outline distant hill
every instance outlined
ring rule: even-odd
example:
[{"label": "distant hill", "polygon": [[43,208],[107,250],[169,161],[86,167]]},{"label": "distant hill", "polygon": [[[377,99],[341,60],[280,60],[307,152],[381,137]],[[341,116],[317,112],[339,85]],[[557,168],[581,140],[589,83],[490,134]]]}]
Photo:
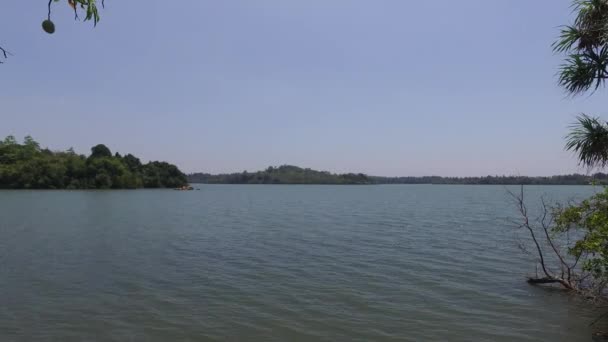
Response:
[{"label": "distant hill", "polygon": [[335,174],[325,171],[320,171],[288,165],[276,167],[270,167],[262,171],[212,175],[207,173],[194,173],[187,176],[189,183],[228,184],[362,184],[453,184],[476,185],[584,185],[594,184],[603,185],[608,184],[608,174],[598,173],[590,175],[575,174],[539,177],[517,176],[455,177],[426,176],[418,177],[390,177],[370,176],[360,173]]},{"label": "distant hill", "polygon": [[251,173],[247,172],[227,174],[212,175],[205,173],[195,173],[187,175],[189,183],[228,184],[337,184],[335,185],[344,184],[372,184],[371,178],[363,174],[335,174],[325,171],[318,171],[307,168],[301,168],[296,166],[286,165],[276,167],[269,167],[265,170]]}]

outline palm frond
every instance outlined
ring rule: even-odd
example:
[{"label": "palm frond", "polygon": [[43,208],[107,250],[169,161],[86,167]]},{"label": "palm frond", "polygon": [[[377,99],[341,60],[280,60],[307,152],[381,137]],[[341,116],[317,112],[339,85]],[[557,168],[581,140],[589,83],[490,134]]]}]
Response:
[{"label": "palm frond", "polygon": [[554,52],[567,54],[565,62],[561,67],[559,75],[559,84],[569,92],[576,95],[591,90],[595,90],[604,84],[607,77],[608,55],[606,48],[608,44],[608,0],[573,0],[573,10],[576,14],[573,25],[562,27],[559,38],[552,45]]},{"label": "palm frond", "polygon": [[554,52],[565,52],[570,51],[576,42],[580,40],[582,35],[581,31],[577,28],[573,26],[566,26],[561,29],[560,38],[552,44]]},{"label": "palm frond", "polygon": [[596,69],[595,64],[590,60],[586,54],[572,54],[566,58],[566,63],[560,67],[559,78],[559,84],[569,92],[576,95],[587,91],[594,86],[599,87],[602,83],[603,79],[596,79],[598,72]]},{"label": "palm frond", "polygon": [[597,118],[591,117],[584,113],[577,117],[577,122],[572,125],[570,133],[567,136],[566,150],[571,151],[577,154],[580,164],[590,168],[597,167],[603,167],[608,165],[608,125]]}]

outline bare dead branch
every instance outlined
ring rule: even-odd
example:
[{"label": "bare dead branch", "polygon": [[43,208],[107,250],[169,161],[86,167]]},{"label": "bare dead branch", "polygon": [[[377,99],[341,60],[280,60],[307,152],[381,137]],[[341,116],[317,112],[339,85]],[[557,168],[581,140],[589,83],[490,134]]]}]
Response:
[{"label": "bare dead branch", "polygon": [[574,269],[576,267],[579,262],[580,258],[581,260],[582,254],[583,253],[579,254],[576,258],[575,261],[571,267],[569,268]]},{"label": "bare dead branch", "polygon": [[528,215],[527,208],[524,201],[524,189],[523,185],[521,185],[519,194],[515,194],[510,190],[507,189],[507,191],[515,201],[518,209],[524,220],[523,226],[528,230],[533,241],[536,247],[540,261],[541,269],[542,267],[543,272],[547,278],[553,278],[553,277],[546,267],[544,258],[543,253],[534,231],[530,224]]},{"label": "bare dead branch", "polygon": [[[523,222],[516,225],[520,228],[526,228],[535,247],[538,258],[536,278],[528,277],[528,283],[533,284],[560,284],[562,288],[572,291],[578,292],[582,292],[581,285],[583,281],[577,281],[573,274],[574,268],[579,261],[576,259],[573,266],[570,265],[562,254],[561,248],[553,238],[551,231],[554,224],[554,216],[549,206],[543,197],[541,198],[542,210],[536,220],[531,220],[529,216],[529,212],[524,199],[524,190],[522,185],[518,194],[507,189],[508,194],[514,199]],[[546,254],[555,254],[559,268],[559,274],[552,271],[547,264]],[[544,235],[546,242],[541,244],[538,234]],[[538,271],[538,265],[540,265],[543,275],[539,278]],[[525,251],[525,247],[520,243],[520,249]]]},{"label": "bare dead branch", "polygon": [[[7,56],[13,55],[8,51],[4,49],[4,48],[0,46],[0,55],[4,58],[2,59],[6,59],[9,57]],[[4,63],[1,59],[0,61],[0,64]]]},{"label": "bare dead branch", "polygon": [[559,251],[556,247],[549,233],[549,227],[551,227],[546,224],[545,220],[547,216],[548,212],[548,207],[543,197],[541,197],[542,208],[543,212],[543,218],[541,222],[542,227],[547,241],[553,250],[555,254],[559,259],[562,267],[562,278],[563,276],[563,267],[568,267],[569,269],[568,265]]}]

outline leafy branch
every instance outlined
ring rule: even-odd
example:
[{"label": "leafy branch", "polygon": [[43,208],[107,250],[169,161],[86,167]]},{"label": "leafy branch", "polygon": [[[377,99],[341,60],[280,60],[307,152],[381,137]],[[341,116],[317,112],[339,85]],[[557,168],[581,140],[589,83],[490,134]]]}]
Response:
[{"label": "leafy branch", "polygon": [[[75,20],[80,19],[79,14],[79,10],[84,10],[85,14],[83,21],[92,20],[95,27],[100,19],[99,11],[97,6],[98,0],[67,0],[68,5],[72,8],[74,12]],[[53,2],[58,2],[62,0],[49,0],[48,7],[48,20],[51,20],[51,7]],[[101,7],[105,9],[105,0],[101,0]]]},{"label": "leafy branch", "polygon": [[581,113],[577,118],[577,122],[570,127],[570,132],[566,137],[566,149],[577,154],[580,164],[587,166],[591,168],[596,167],[605,167],[608,163],[608,126],[606,122],[602,121],[598,118],[591,117]]},{"label": "leafy branch", "polygon": [[564,26],[557,41],[552,44],[554,52],[566,54],[565,63],[560,67],[559,78],[559,84],[572,94],[577,95],[590,90],[594,91],[605,84],[608,74],[608,2],[604,0],[574,0],[573,9],[577,14],[573,24]]},{"label": "leafy branch", "polygon": [[[73,9],[75,20],[80,20],[79,11],[84,11],[84,16],[83,21],[91,20],[94,26],[96,26],[100,19],[99,11],[97,3],[101,2],[101,7],[105,9],[105,0],[67,0],[68,5]],[[52,13],[52,7],[54,3],[62,1],[60,0],[48,0],[47,8],[48,8],[47,18],[42,22],[42,27],[45,32],[52,34],[55,32],[55,25],[51,19]],[[4,48],[0,45],[0,64],[2,64],[11,54]]]}]

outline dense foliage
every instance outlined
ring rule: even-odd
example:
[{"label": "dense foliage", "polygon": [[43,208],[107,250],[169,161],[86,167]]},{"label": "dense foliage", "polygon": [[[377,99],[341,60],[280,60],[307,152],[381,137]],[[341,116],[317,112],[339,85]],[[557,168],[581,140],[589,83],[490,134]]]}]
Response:
[{"label": "dense foliage", "polygon": [[557,209],[556,216],[556,224],[553,231],[562,233],[574,231],[583,235],[569,249],[569,253],[575,258],[583,260],[582,266],[584,271],[590,273],[597,284],[602,286],[596,289],[601,295],[608,282],[608,187],[602,192],[597,194],[579,204]]},{"label": "dense foliage", "polygon": [[252,173],[247,172],[239,173],[214,175],[202,173],[196,173],[188,175],[188,180],[192,183],[227,184],[367,184],[371,183],[369,177],[363,174],[335,174],[325,171],[319,171],[288,165],[284,165],[277,167],[269,167],[265,170]]},{"label": "dense foliage", "polygon": [[38,142],[28,136],[24,140],[23,144],[19,144],[13,136],[7,136],[0,144],[0,188],[9,189],[92,189],[151,188],[178,187],[187,184],[186,176],[174,165],[164,162],[151,162],[144,164],[136,157],[130,154],[123,156],[117,153],[113,155],[105,145],[94,146],[89,157],[77,154],[71,148],[67,151],[57,152],[41,148]]},{"label": "dense foliage", "polygon": [[608,293],[605,289],[608,284],[608,239],[608,188],[579,204],[557,205],[551,208],[545,200],[541,198],[541,206],[531,211],[524,200],[524,189],[522,185],[519,194],[508,191],[515,200],[521,219],[518,224],[520,229],[529,236],[530,240],[526,243],[519,242],[519,247],[528,255],[535,255],[537,264],[536,275],[528,278],[528,282],[532,284],[558,284],[565,289],[585,295],[589,299],[597,299],[602,302],[608,299]]},{"label": "dense foliage", "polygon": [[[528,231],[535,247],[538,263],[542,269],[543,276],[529,279],[530,283],[558,283],[567,289],[583,293],[589,297],[608,299],[608,294],[605,290],[608,280],[608,189],[578,204],[569,204],[565,206],[558,206],[549,212],[543,200],[543,210],[536,226],[532,222],[531,217],[524,203],[523,186],[520,195],[513,197],[517,200],[519,211],[523,218],[521,226]],[[591,90],[595,91],[604,84],[608,74],[608,0],[573,0],[575,18],[573,24],[563,28],[559,40],[554,43],[554,51],[566,54],[566,59],[560,70],[559,84],[570,94],[577,95]],[[575,152],[581,164],[589,168],[608,166],[608,124],[603,120],[582,114],[578,118],[567,137],[566,149]],[[598,179],[605,179],[605,175],[601,173]]]},{"label": "dense foliage", "polygon": [[[573,24],[563,28],[559,39],[554,45],[554,51],[566,54],[566,61],[560,71],[559,84],[574,95],[597,89],[605,84],[608,74],[608,0],[574,0],[575,18]],[[608,275],[606,271],[608,264],[608,191],[594,196],[578,205],[570,205],[555,211],[555,231],[569,234],[574,231],[582,236],[568,252],[577,260],[584,258],[583,271],[590,272],[593,283],[602,284],[599,289],[600,295],[604,295],[603,288],[608,282]],[[581,164],[590,168],[608,166],[608,125],[605,121],[582,114],[572,128],[568,136],[566,148],[576,153]]]}]

